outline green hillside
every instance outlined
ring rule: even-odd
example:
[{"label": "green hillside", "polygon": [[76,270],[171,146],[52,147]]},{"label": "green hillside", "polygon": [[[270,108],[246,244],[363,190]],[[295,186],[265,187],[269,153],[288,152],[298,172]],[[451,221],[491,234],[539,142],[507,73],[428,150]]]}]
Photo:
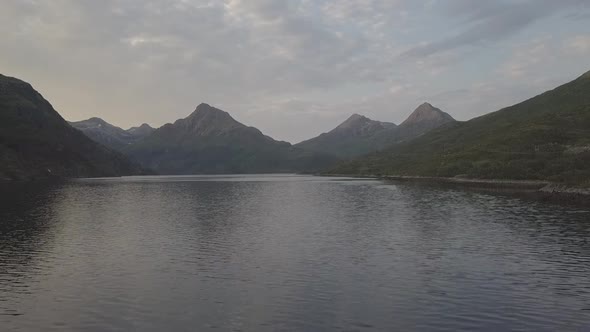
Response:
[{"label": "green hillside", "polygon": [[329,173],[355,174],[409,175],[447,177],[461,176],[490,179],[547,180],[571,183],[581,185],[590,185],[590,71],[578,79],[519,104],[465,122],[452,124],[433,131],[412,141],[398,145],[386,151],[374,154],[339,166]]},{"label": "green hillside", "polygon": [[455,122],[453,117],[428,103],[423,103],[399,126],[392,123],[375,121],[361,115],[355,114],[331,131],[294,145],[301,149],[334,156],[343,160],[348,160],[362,156],[372,152],[381,151],[397,143],[411,140],[439,127]]},{"label": "green hillside", "polygon": [[27,83],[15,78],[0,75],[0,180],[24,180],[53,177],[81,177],[114,176],[139,174],[143,172],[139,165],[131,162],[122,155],[94,142],[79,131],[70,126],[53,108],[49,102],[45,99]]}]

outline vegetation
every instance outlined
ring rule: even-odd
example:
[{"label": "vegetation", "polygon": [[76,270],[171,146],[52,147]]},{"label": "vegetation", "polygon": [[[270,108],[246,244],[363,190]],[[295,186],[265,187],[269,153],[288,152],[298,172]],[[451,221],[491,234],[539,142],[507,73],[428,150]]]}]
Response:
[{"label": "vegetation", "polygon": [[397,128],[396,124],[391,123],[375,121],[361,115],[355,114],[330,132],[322,134],[316,137],[297,144],[296,147],[307,150],[330,155],[343,159],[349,159],[369,153],[380,147],[384,147],[385,140],[380,141],[377,137],[384,137],[386,133],[395,132]]},{"label": "vegetation", "polygon": [[71,127],[53,108],[50,103],[46,100],[27,83],[17,79],[0,75],[0,179],[27,179],[53,177],[75,177],[112,176],[138,174],[142,172],[141,166],[128,161],[123,155],[112,151],[92,141],[79,131]]},{"label": "vegetation", "polygon": [[463,176],[472,178],[530,180],[548,180],[586,186],[590,185],[590,71],[574,81],[521,103],[466,122],[451,124],[433,131],[414,140],[345,164],[334,169],[329,173],[352,174],[411,175],[445,177]]},{"label": "vegetation", "polygon": [[189,174],[268,173],[314,171],[336,164],[335,158],[297,148],[286,142],[280,142],[262,134],[258,129],[246,126],[236,121],[228,113],[202,103],[190,116],[159,128],[151,135],[125,149],[124,153],[161,174]]},{"label": "vegetation", "polygon": [[355,114],[343,123],[331,131],[314,138],[301,142],[295,146],[307,150],[335,156],[341,159],[350,159],[385,149],[397,143],[410,140],[439,127],[455,121],[451,116],[428,103],[423,103],[399,126],[392,123],[375,121],[360,115]]}]

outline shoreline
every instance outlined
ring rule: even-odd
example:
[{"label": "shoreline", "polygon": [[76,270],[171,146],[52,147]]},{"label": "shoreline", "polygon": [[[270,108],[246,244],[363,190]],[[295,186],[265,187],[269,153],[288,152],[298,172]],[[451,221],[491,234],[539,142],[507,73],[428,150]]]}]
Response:
[{"label": "shoreline", "polygon": [[585,188],[575,187],[565,184],[548,181],[530,180],[479,179],[412,176],[372,175],[321,174],[322,176],[339,177],[350,177],[359,178],[378,179],[386,181],[416,184],[421,184],[440,185],[481,190],[492,192],[500,192],[516,194],[522,194],[537,199],[559,203],[572,203],[577,204],[590,205],[590,188]]}]

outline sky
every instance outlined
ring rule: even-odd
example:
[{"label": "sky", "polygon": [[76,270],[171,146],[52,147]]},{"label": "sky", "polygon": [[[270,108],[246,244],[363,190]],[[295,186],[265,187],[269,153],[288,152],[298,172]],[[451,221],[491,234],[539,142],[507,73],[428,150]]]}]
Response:
[{"label": "sky", "polygon": [[67,120],[76,121],[96,116],[125,129],[146,122],[155,127],[186,117],[202,102],[221,108],[246,125],[256,127],[274,138],[295,143],[330,130],[356,112],[377,120],[400,123],[421,103],[430,102],[460,120],[466,120],[517,103],[576,78],[590,69],[590,0],[287,0],[0,0],[0,73],[30,82]]}]

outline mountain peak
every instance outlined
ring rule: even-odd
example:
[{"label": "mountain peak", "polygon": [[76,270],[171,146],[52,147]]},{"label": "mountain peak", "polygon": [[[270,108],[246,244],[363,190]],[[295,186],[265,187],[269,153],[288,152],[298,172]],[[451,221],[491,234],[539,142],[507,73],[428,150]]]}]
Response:
[{"label": "mountain peak", "polygon": [[146,137],[155,131],[155,129],[148,124],[144,123],[137,127],[133,127],[125,131],[127,132],[136,138],[141,138]]},{"label": "mountain peak", "polygon": [[231,116],[226,112],[210,105],[205,103],[202,103],[197,106],[195,110],[189,117],[189,118],[194,117],[205,117],[216,116],[222,118],[231,118]]},{"label": "mountain peak", "polygon": [[226,112],[211,106],[205,103],[200,103],[193,113],[186,118],[178,121],[181,125],[191,132],[200,136],[216,135],[241,127],[245,127],[244,125],[232,118],[230,114]]},{"label": "mountain peak", "polygon": [[368,118],[362,115],[355,113],[337,127],[337,128],[344,129],[355,127],[364,123],[372,121]]},{"label": "mountain peak", "polygon": [[396,125],[392,123],[382,122],[373,120],[365,116],[355,113],[333,130],[333,132],[337,132],[341,133],[345,132],[349,135],[355,136],[362,135],[360,136],[368,135],[387,128],[396,127]]},{"label": "mountain peak", "polygon": [[100,124],[106,124],[108,123],[104,120],[98,117],[92,117],[84,121],[80,121],[82,122],[86,122]]},{"label": "mountain peak", "polygon": [[201,103],[196,107],[196,111],[203,111],[214,110],[215,108],[210,105],[206,103]]},{"label": "mountain peak", "polygon": [[0,165],[0,179],[12,179],[27,180],[52,177],[74,177],[115,176],[137,174],[141,173],[141,169],[118,153],[112,151],[94,142],[80,131],[75,129],[63,119],[48,101],[28,83],[18,79],[0,75],[0,135],[2,142],[0,149],[2,157]]},{"label": "mountain peak", "polygon": [[108,128],[114,128],[114,126],[113,126],[104,120],[98,117],[92,117],[85,120],[73,122],[69,122],[70,124],[78,129],[86,129],[99,128],[104,127],[105,129]]},{"label": "mountain peak", "polygon": [[412,125],[423,123],[435,123],[440,124],[455,121],[450,115],[435,107],[431,103],[425,102],[418,107],[402,124],[403,126]]}]

